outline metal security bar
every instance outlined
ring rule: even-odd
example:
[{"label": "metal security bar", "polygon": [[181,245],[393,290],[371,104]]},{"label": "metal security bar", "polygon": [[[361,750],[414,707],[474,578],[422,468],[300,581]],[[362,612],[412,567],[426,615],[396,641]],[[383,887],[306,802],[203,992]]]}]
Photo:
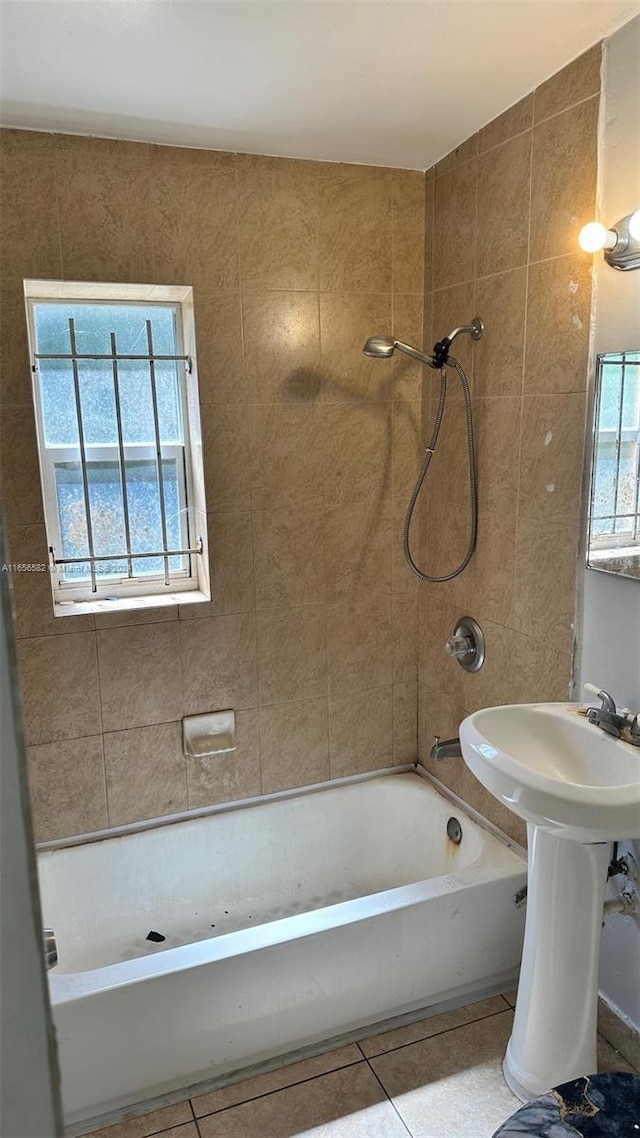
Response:
[{"label": "metal security bar", "polygon": [[[142,558],[162,558],[164,566],[164,584],[169,587],[171,581],[169,563],[171,557],[203,554],[203,541],[199,538],[197,546],[178,549],[169,549],[163,469],[163,460],[156,381],[156,362],[182,362],[191,373],[191,358],[187,355],[155,354],[151,319],[146,319],[147,354],[118,353],[115,331],[110,333],[110,353],[80,353],[77,349],[75,322],[72,316],[68,321],[70,353],[34,353],[34,369],[38,360],[54,360],[70,362],[72,366],[84,508],[86,524],[88,555],[69,558],[56,558],[53,545],[50,551],[53,566],[88,564],[90,569],[92,593],[97,593],[96,564],[121,560],[127,561],[127,578],[134,578],[133,561]],[[117,437],[117,450],[126,549],[122,551],[105,555],[96,555],[91,513],[91,506],[86,442],[83,421],[79,366],[84,361],[111,361]],[[132,547],[131,527],[129,511],[125,449],[121,408],[119,366],[122,361],[146,362],[149,368],[154,434],[154,446],[159,503],[162,546],[161,550],[137,552]]]},{"label": "metal security bar", "polygon": [[[598,359],[597,394],[594,423],[593,467],[591,489],[591,528],[590,547],[612,548],[621,545],[633,545],[640,540],[640,412],[635,426],[624,426],[625,399],[625,388],[631,377],[637,382],[640,375],[640,359],[630,358],[628,353],[622,353],[618,356],[607,355]],[[601,514],[596,509],[596,477],[600,446],[607,434],[611,435],[614,448],[611,499],[613,509]],[[600,427],[603,397],[603,370],[605,366],[620,368],[619,397],[616,428],[608,430]],[[622,471],[625,453],[635,447],[635,471],[632,475],[633,486],[631,508],[628,502],[625,510],[621,498],[624,493]],[[595,533],[595,523],[610,523],[604,532]],[[631,522],[630,527],[623,529],[619,528],[620,522]]]}]

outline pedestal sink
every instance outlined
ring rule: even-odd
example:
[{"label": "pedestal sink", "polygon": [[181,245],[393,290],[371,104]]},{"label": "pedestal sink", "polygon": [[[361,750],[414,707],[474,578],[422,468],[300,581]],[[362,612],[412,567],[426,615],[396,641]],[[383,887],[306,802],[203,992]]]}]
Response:
[{"label": "pedestal sink", "polygon": [[460,726],[461,749],[467,766],[492,794],[527,823],[529,854],[527,914],[524,946],[514,1025],[502,1067],[509,1089],[525,1101],[574,1078],[596,1072],[597,975],[603,908],[610,840],[640,838],[640,749],[608,735],[589,723],[576,704],[538,704],[486,708],[466,718]]}]

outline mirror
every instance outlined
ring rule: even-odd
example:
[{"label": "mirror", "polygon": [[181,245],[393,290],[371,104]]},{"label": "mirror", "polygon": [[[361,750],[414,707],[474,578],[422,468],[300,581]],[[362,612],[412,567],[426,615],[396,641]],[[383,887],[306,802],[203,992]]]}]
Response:
[{"label": "mirror", "polygon": [[640,351],[598,355],[597,362],[587,556],[587,566],[592,569],[640,580]]}]

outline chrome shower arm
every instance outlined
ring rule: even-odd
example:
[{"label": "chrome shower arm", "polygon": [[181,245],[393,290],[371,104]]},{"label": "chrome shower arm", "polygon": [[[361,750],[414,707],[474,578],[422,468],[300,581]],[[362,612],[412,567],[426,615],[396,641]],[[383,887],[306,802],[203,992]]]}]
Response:
[{"label": "chrome shower arm", "polygon": [[434,357],[431,355],[423,352],[401,341],[394,340],[394,347],[405,354],[423,363],[433,366],[434,362]]},{"label": "chrome shower arm", "polygon": [[470,334],[472,338],[476,340],[480,339],[484,330],[484,326],[482,320],[476,316],[470,325],[456,327],[450,332],[446,338],[451,343],[460,334]]}]

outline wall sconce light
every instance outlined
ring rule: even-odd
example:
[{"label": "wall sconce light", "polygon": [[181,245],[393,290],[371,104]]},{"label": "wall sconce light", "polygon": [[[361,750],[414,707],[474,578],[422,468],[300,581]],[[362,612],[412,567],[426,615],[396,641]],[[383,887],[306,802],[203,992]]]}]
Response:
[{"label": "wall sconce light", "polygon": [[616,222],[615,228],[609,229],[599,222],[590,222],[581,229],[578,239],[580,247],[586,252],[593,253],[603,250],[605,261],[612,267],[624,271],[640,268],[640,209]]}]

